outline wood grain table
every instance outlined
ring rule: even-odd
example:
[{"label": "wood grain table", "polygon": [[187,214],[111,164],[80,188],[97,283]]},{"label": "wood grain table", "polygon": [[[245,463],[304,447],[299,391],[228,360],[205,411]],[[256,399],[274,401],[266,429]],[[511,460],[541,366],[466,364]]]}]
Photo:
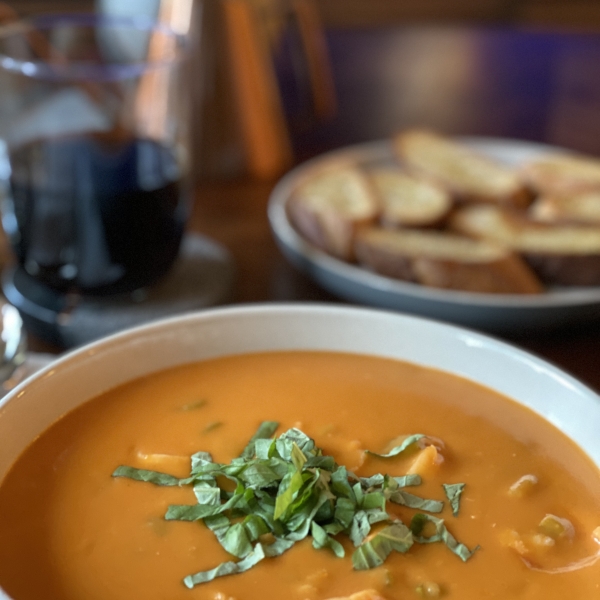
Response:
[{"label": "wood grain table", "polygon": [[[326,33],[338,102],[337,114],[326,122],[307,122],[295,118],[290,107],[291,131],[297,162],[347,144],[386,137],[405,126],[429,126],[450,134],[497,136],[546,142],[600,155],[600,35],[563,33],[493,28],[412,26],[356,30],[331,30]],[[233,254],[238,270],[233,303],[284,301],[341,302],[288,264],[275,245],[266,216],[267,200],[275,181],[258,181],[242,177],[234,180],[202,182],[198,185],[190,228],[223,243]],[[538,335],[516,336],[509,340],[555,363],[600,391],[600,323],[587,323],[582,326]]]}]

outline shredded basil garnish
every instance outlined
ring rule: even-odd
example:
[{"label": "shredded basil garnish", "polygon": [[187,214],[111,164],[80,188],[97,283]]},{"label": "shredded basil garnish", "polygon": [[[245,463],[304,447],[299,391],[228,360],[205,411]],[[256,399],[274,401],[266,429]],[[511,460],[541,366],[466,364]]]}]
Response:
[{"label": "shredded basil garnish", "polygon": [[[314,548],[328,550],[340,558],[345,556],[344,547],[336,537],[345,533],[356,548],[351,556],[356,570],[370,569],[382,564],[392,551],[406,553],[414,543],[443,543],[464,561],[474,554],[450,534],[442,519],[426,513],[415,514],[408,527],[387,511],[388,501],[429,513],[440,513],[445,505],[442,501],[422,498],[407,492],[403,488],[422,484],[419,475],[390,476],[386,474],[358,477],[334,461],[333,457],[324,455],[311,438],[298,429],[290,429],[276,438],[272,437],[280,424],[265,420],[239,456],[228,463],[217,463],[207,451],[192,455],[190,476],[182,479],[167,474],[124,466],[118,467],[112,475],[165,486],[192,486],[197,504],[168,506],[165,520],[202,521],[227,552],[240,560],[224,562],[213,569],[187,576],[183,583],[190,588],[222,576],[244,572],[266,558],[280,555],[310,534]],[[443,486],[455,516],[464,483]],[[406,437],[383,458],[398,456],[424,436],[418,434]],[[433,524],[434,534],[427,536],[422,534],[427,523]],[[224,478],[233,484],[220,487]],[[383,524],[373,534],[372,525]]]},{"label": "shredded basil garnish", "polygon": [[258,440],[270,438],[275,432],[279,426],[279,423],[272,421],[263,421],[260,425],[256,433],[252,436],[247,445],[239,456],[244,459],[250,459],[255,453],[255,442]]},{"label": "shredded basil garnish", "polygon": [[445,504],[441,501],[425,499],[401,490],[398,490],[390,495],[389,500],[397,504],[420,510],[423,510],[434,513],[441,513]]},{"label": "shredded basil garnish", "polygon": [[[414,516],[411,521],[410,528],[416,542],[425,544],[429,543],[442,542],[454,553],[464,561],[468,560],[480,547],[476,546],[471,552],[464,544],[458,542],[446,527],[444,520],[427,514],[419,513]],[[428,522],[433,524],[435,528],[435,532],[429,536],[423,536],[422,534],[425,527]]]},{"label": "shredded basil garnish", "polygon": [[159,486],[176,486],[180,485],[180,479],[171,475],[154,471],[142,469],[138,469],[126,466],[119,466],[112,474],[113,477],[120,477],[127,478],[139,481],[152,483]]},{"label": "shredded basil garnish", "polygon": [[408,450],[411,446],[420,440],[426,437],[424,434],[413,434],[415,435],[406,436],[400,445],[394,447],[387,453],[381,454],[368,450],[367,449],[366,453],[376,456],[380,458],[389,458],[397,456],[403,453]]},{"label": "shredded basil garnish", "polygon": [[414,542],[413,536],[409,528],[399,522],[395,522],[380,531],[368,541],[361,545],[354,553],[352,558],[354,569],[359,570],[370,569],[382,565],[392,551],[404,553],[408,551]]},{"label": "shredded basil garnish", "polygon": [[445,494],[449,501],[452,509],[453,516],[458,516],[460,509],[460,499],[462,494],[465,487],[465,483],[458,483],[456,484],[443,484],[443,487]]},{"label": "shredded basil garnish", "polygon": [[182,411],[186,411],[196,410],[205,407],[208,403],[209,402],[205,399],[200,399],[200,400],[186,404],[180,407],[181,412]]},{"label": "shredded basil garnish", "polygon": [[219,421],[213,421],[215,422],[208,423],[204,428],[203,433],[208,433],[213,431],[223,426],[223,423]]}]

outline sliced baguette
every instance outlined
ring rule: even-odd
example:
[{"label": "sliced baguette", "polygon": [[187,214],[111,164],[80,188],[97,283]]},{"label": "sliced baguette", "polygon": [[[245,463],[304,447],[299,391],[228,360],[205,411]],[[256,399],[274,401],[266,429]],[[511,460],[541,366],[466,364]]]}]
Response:
[{"label": "sliced baguette", "polygon": [[593,190],[600,190],[600,159],[578,155],[564,154],[556,154],[526,163],[521,168],[522,175],[530,187],[539,194],[556,195],[568,195]]},{"label": "sliced baguette", "polygon": [[539,281],[530,269],[518,256],[498,245],[440,231],[394,230],[372,227],[359,231],[354,248],[360,263],[383,275],[439,288],[490,293],[506,293],[515,294],[538,293],[544,290]]},{"label": "sliced baguette", "polygon": [[548,223],[575,224],[595,224],[600,225],[600,190],[599,190],[567,195],[569,196],[543,196],[535,200],[529,209],[529,215],[535,220]]},{"label": "sliced baguette", "polygon": [[546,283],[561,285],[600,285],[600,226],[551,225],[532,221],[520,214],[492,206],[470,206],[461,208],[451,217],[450,226],[455,230],[464,234],[502,244],[523,256]]},{"label": "sliced baguette", "polygon": [[432,132],[420,130],[409,130],[396,136],[393,141],[395,152],[406,168],[441,185],[461,201],[505,204],[524,208],[530,203],[530,196],[519,174],[513,169],[493,161],[452,140]]},{"label": "sliced baguette", "polygon": [[438,225],[449,212],[452,206],[452,197],[440,187],[420,178],[415,177],[404,172],[400,168],[388,167],[382,167],[369,170],[368,175],[372,181],[381,203],[381,219],[384,224],[390,226],[402,226],[425,227]]},{"label": "sliced baguette", "polygon": [[358,228],[372,223],[378,218],[380,206],[369,179],[359,169],[345,165],[333,165],[328,168],[320,171],[307,178],[296,190],[288,205],[288,213],[292,222],[301,234],[318,247],[331,254],[344,260],[354,260],[353,241]]}]

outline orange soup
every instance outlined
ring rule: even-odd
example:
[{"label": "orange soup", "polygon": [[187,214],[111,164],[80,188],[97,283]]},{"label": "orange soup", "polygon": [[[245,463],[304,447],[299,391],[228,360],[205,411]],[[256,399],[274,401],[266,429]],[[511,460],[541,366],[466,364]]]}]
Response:
[{"label": "orange soup", "polygon": [[[386,359],[336,353],[284,352],[225,357],[161,372],[116,388],[64,416],[29,446],[0,485],[0,586],[15,600],[250,600],[409,599],[413,598],[551,600],[600,598],[600,478],[598,469],[571,441],[537,415],[490,390],[449,374]],[[271,422],[254,441],[248,443],[263,422]]]}]

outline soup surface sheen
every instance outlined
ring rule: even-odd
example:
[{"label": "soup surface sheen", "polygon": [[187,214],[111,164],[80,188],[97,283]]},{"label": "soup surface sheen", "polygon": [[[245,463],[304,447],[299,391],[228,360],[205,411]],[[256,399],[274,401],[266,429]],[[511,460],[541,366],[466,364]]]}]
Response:
[{"label": "soup surface sheen", "polygon": [[[320,600],[343,597],[371,588],[387,600],[435,597],[454,599],[555,600],[600,598],[600,563],[591,559],[600,549],[593,532],[600,524],[600,478],[598,470],[572,442],[538,416],[494,392],[457,377],[405,363],[373,357],[329,353],[293,352],[246,355],[216,359],[158,373],[115,389],[73,411],[54,424],[23,453],[0,486],[0,585],[16,600],[262,600],[267,599]],[[238,456],[262,420],[280,421],[279,434],[291,427],[301,428],[326,453],[361,476],[384,472],[398,477],[413,468],[421,450],[404,457],[383,459],[364,454],[365,449],[382,452],[391,440],[405,434],[422,433],[443,440],[443,463],[425,470],[423,485],[408,490],[424,497],[445,500],[442,483],[466,483],[458,516],[453,516],[447,501],[441,516],[455,537],[470,548],[482,547],[465,563],[440,543],[415,545],[405,554],[392,552],[382,567],[354,572],[351,559],[352,544],[340,534],[347,556],[340,560],[329,549],[314,550],[308,537],[280,557],[266,559],[251,570],[186,589],[183,577],[231,559],[204,524],[163,520],[170,504],[195,504],[195,496],[189,487],[164,487],[110,476],[119,464],[188,476],[190,455],[203,449],[224,463]],[[539,524],[547,514],[569,520],[575,530],[554,539],[540,532]],[[510,488],[525,475],[534,475],[538,483],[511,495]],[[415,510],[395,506],[389,510],[408,524]],[[423,584],[433,583],[441,590],[430,597]],[[572,570],[568,566],[582,562],[588,566]]]}]

